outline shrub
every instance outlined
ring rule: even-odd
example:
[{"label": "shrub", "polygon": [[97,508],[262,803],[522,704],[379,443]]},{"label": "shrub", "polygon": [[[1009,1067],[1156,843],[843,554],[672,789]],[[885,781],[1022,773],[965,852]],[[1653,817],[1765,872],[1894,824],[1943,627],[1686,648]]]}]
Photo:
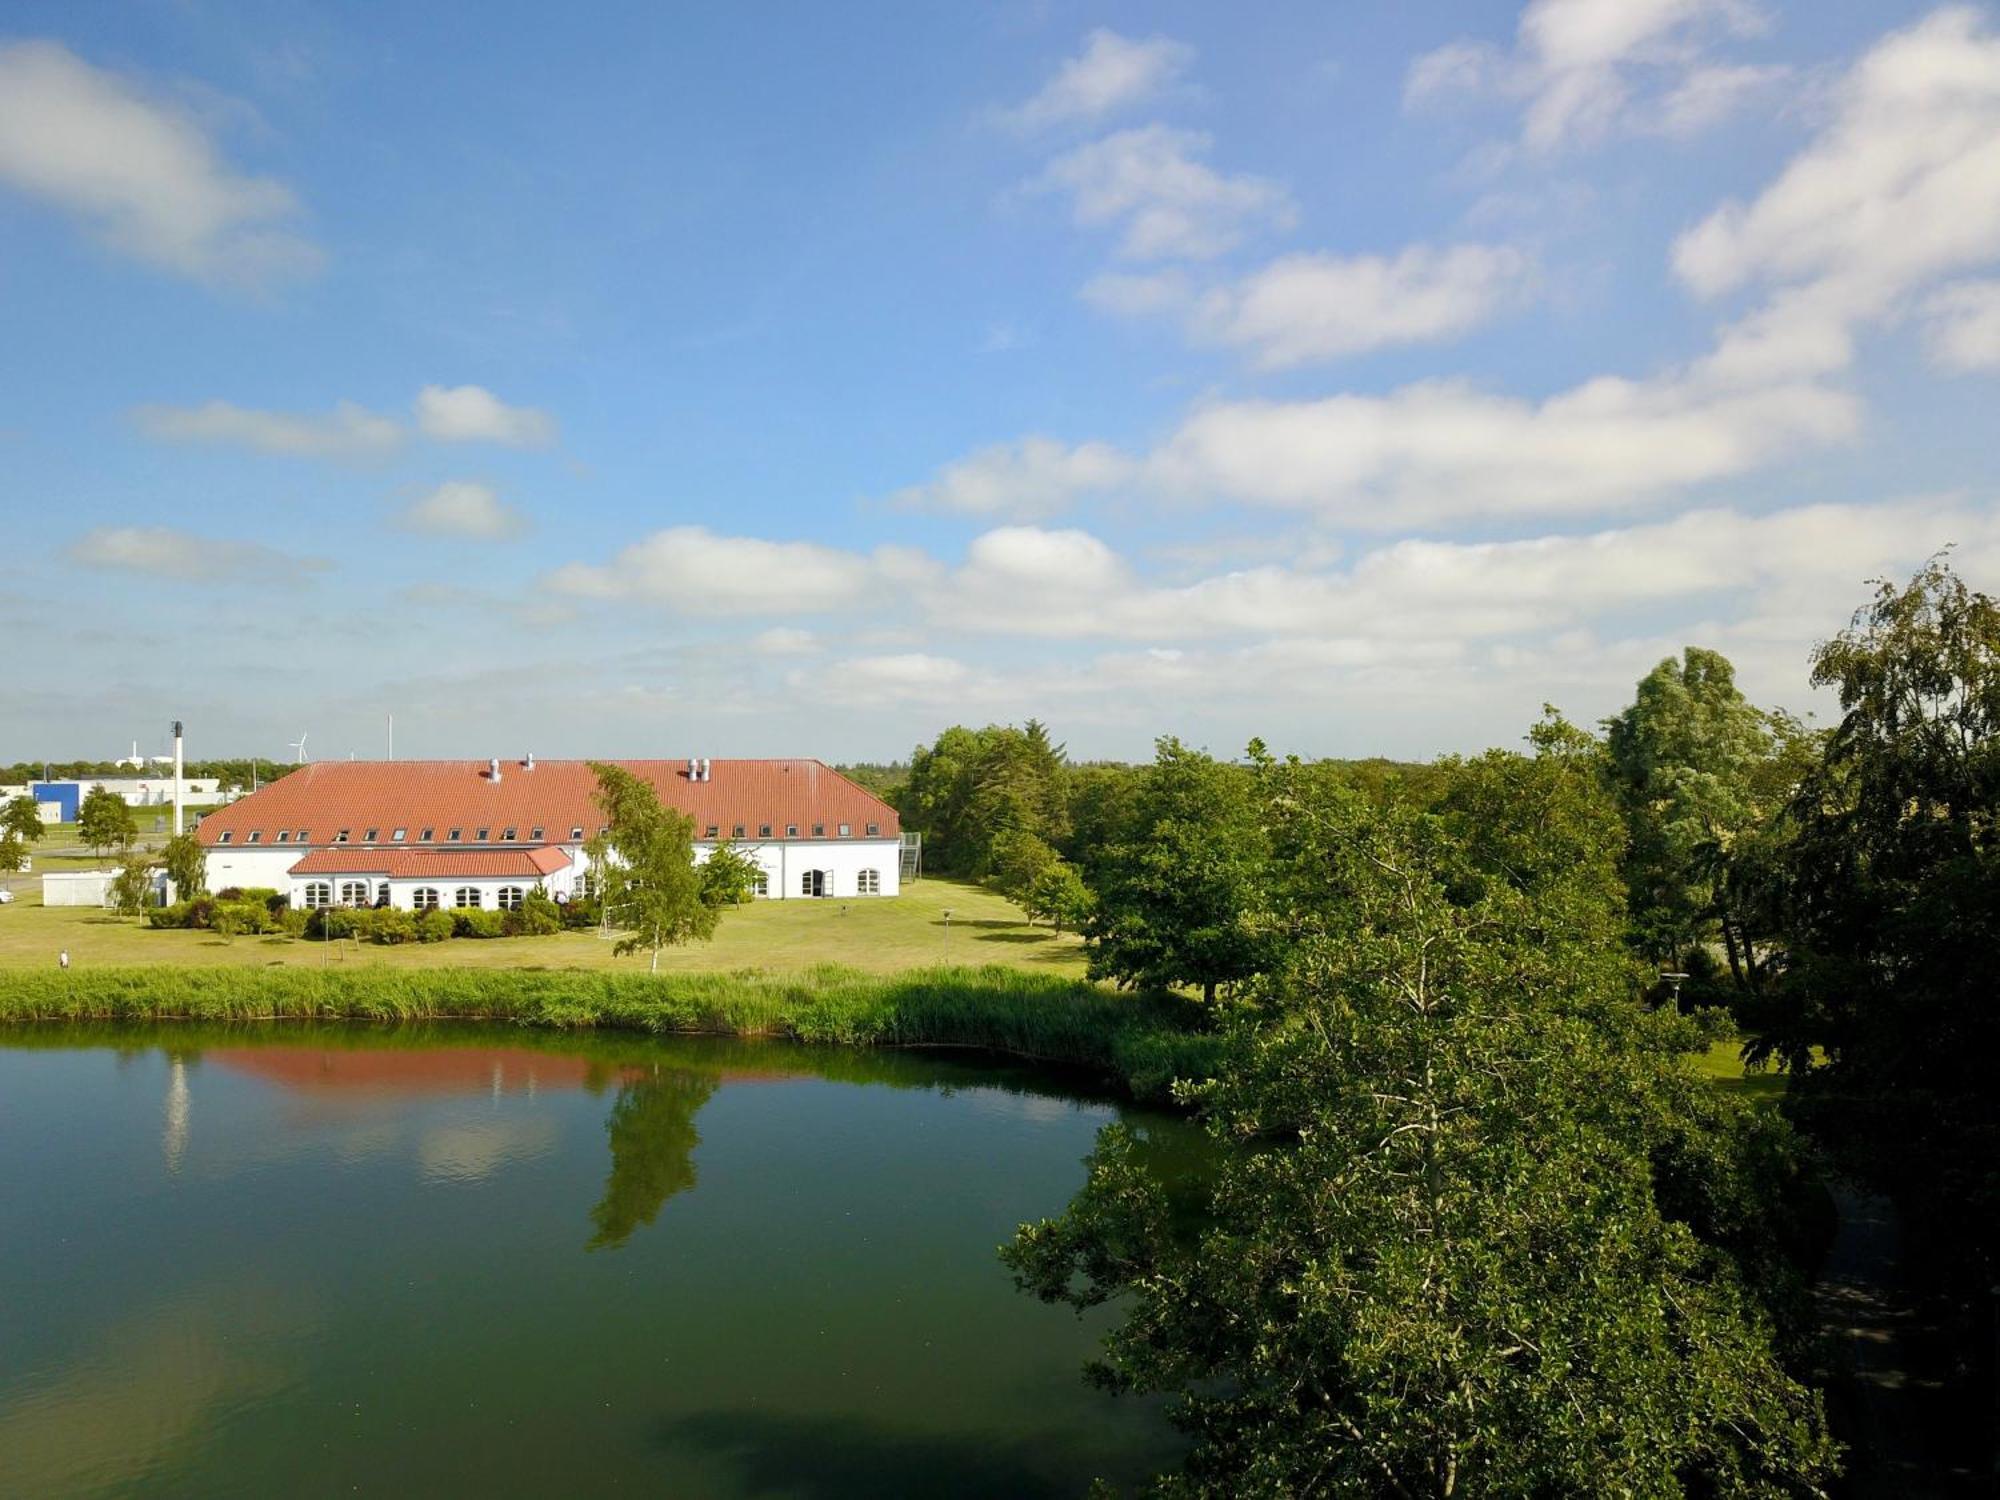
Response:
[{"label": "shrub", "polygon": [[473,938],[497,938],[505,935],[504,912],[472,908],[456,910],[452,913],[455,936]]},{"label": "shrub", "polygon": [[193,925],[190,919],[191,902],[177,902],[167,906],[152,908],[147,913],[147,924],[156,929],[186,928]]},{"label": "shrub", "polygon": [[587,929],[599,925],[602,913],[601,904],[597,898],[577,896],[561,907],[562,920],[565,926],[571,929]]},{"label": "shrub", "polygon": [[449,940],[454,934],[454,919],[449,911],[434,909],[419,914],[415,920],[415,934],[418,941],[428,943]]},{"label": "shrub", "polygon": [[413,912],[392,906],[377,909],[367,914],[366,934],[374,942],[386,945],[399,945],[413,940],[416,935],[416,920]]},{"label": "shrub", "polygon": [[293,909],[288,906],[279,916],[280,927],[286,935],[294,937],[303,937],[307,930],[310,913],[302,909]]},{"label": "shrub", "polygon": [[560,907],[544,892],[537,890],[528,893],[518,914],[520,931],[526,935],[543,936],[559,932],[563,925],[563,914]]}]

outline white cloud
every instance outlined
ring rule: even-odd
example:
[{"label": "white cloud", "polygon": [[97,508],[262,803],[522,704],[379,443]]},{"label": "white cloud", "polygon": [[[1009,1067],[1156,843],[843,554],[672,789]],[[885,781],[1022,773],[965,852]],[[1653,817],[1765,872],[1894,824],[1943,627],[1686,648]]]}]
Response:
[{"label": "white cloud", "polygon": [[1843,368],[1852,358],[1852,331],[1857,324],[1899,317],[1925,285],[2000,258],[2000,42],[1977,11],[1953,6],[1878,42],[1836,86],[1831,123],[1751,203],[1727,202],[1677,240],[1672,257],[1677,273],[1699,295],[1714,297],[1757,283],[1775,288],[1769,302],[1725,337],[1716,359],[1811,375]]},{"label": "white cloud", "polygon": [[1503,542],[1402,540],[1367,551],[1342,568],[1260,565],[1167,586],[1146,582],[1103,541],[1082,531],[1005,527],[975,540],[962,564],[922,594],[935,629],[1048,638],[1108,637],[1155,643],[1245,636],[1367,643],[1382,653],[1425,643],[1436,651],[1456,650],[1469,641],[1545,634],[1678,602],[1728,595],[1751,599],[1762,614],[1780,610],[1788,598],[1812,601],[1790,628],[1806,639],[1827,627],[1870,574],[1914,565],[1950,542],[1981,564],[2000,546],[2000,517],[1945,500],[1917,499],[1875,506],[1811,505],[1754,517],[1730,510],[1700,510],[1657,523]]},{"label": "white cloud", "polygon": [[404,434],[396,421],[374,414],[351,402],[340,402],[329,416],[305,416],[246,408],[219,399],[197,407],[143,406],[133,413],[139,427],[150,436],[164,441],[211,443],[249,447],[264,452],[301,456],[358,458],[382,455],[398,447]]},{"label": "white cloud", "polygon": [[1777,88],[1791,78],[1791,69],[1782,65],[1711,65],[1694,70],[1660,100],[1654,126],[1662,133],[1675,136],[1691,136],[1714,126],[1740,111],[1747,103]]},{"label": "white cloud", "polygon": [[0,44],[0,183],[53,203],[79,217],[113,250],[181,275],[212,283],[261,284],[318,269],[323,256],[314,245],[289,226],[299,214],[291,189],[273,178],[245,175],[223,160],[206,131],[187,113],[148,97],[128,80],[86,63],[57,42],[32,41]]},{"label": "white cloud", "polygon": [[518,510],[503,503],[489,486],[472,481],[446,481],[405,507],[396,518],[398,528],[412,532],[487,540],[502,540],[518,536],[527,529],[527,520]]},{"label": "white cloud", "polygon": [[820,642],[812,631],[791,627],[774,627],[758,633],[751,641],[751,650],[760,656],[796,656],[816,653],[820,648]]},{"label": "white cloud", "polygon": [[448,442],[491,442],[514,447],[543,447],[556,440],[556,421],[546,413],[533,408],[509,406],[487,390],[474,384],[451,388],[429,385],[421,389],[415,404],[417,426],[427,437]]},{"label": "white cloud", "polygon": [[1393,257],[1304,254],[1282,257],[1234,284],[1212,290],[1201,298],[1192,313],[1191,330],[1197,338],[1243,350],[1260,368],[1275,369],[1362,353],[1387,346],[1440,341],[1474,328],[1524,296],[1533,269],[1527,256],[1511,247],[1468,244],[1448,247],[1410,246]]},{"label": "white cloud", "polygon": [[1156,272],[1140,273],[1107,272],[1096,276],[1083,286],[1080,296],[1087,304],[1103,312],[1122,317],[1142,317],[1168,313],[1185,313],[1196,295],[1194,284],[1183,270],[1170,267]]},{"label": "white cloud", "polygon": [[183,531],[161,527],[99,527],[91,530],[66,549],[69,560],[93,568],[132,572],[181,581],[258,580],[291,583],[306,574],[325,570],[330,565],[322,559],[297,557],[259,544],[205,538]]},{"label": "white cloud", "polygon": [[1289,227],[1296,212],[1283,186],[1259,177],[1222,175],[1200,160],[1212,143],[1206,134],[1156,124],[1116,133],[1057,158],[1030,187],[1071,194],[1076,222],[1086,227],[1120,226],[1119,255],[1131,260],[1208,259],[1229,251],[1256,229]]},{"label": "white cloud", "polygon": [[1716,37],[1756,35],[1766,28],[1762,13],[1747,0],[1532,0],[1521,14],[1512,50],[1460,40],[1417,58],[1406,76],[1405,102],[1416,107],[1456,93],[1496,93],[1522,104],[1522,142],[1536,152],[1593,141],[1622,127],[1659,125],[1663,117],[1644,91],[1665,82],[1669,96],[1681,95],[1668,114],[1686,128],[1715,121],[1754,92],[1744,77],[1733,78],[1706,60]]},{"label": "white cloud", "polygon": [[1988,280],[1949,285],[1927,300],[1924,310],[1928,321],[1927,340],[1934,361],[1946,369],[1962,372],[2000,368],[2000,281]]},{"label": "white cloud", "polygon": [[1851,434],[1858,420],[1854,402],[1838,393],[1800,382],[1760,389],[1713,389],[1700,380],[1670,377],[1648,382],[1601,377],[1537,403],[1491,394],[1457,382],[1426,382],[1380,396],[1347,394],[1300,402],[1222,401],[1197,410],[1152,457],[1148,470],[1161,489],[1186,495],[1305,509],[1371,528],[1426,525],[1456,517],[1577,513],[1641,505],[1675,489],[1744,472],[1799,446],[1838,440]]},{"label": "white cloud", "polygon": [[1059,513],[1084,497],[1116,489],[1133,477],[1134,463],[1108,445],[1094,442],[1072,447],[1045,437],[1031,436],[1015,443],[993,445],[943,468],[932,481],[897,492],[891,499],[900,505],[982,517],[1004,516],[1028,519]]},{"label": "white cloud", "polygon": [[636,601],[686,614],[746,615],[815,613],[882,601],[926,571],[925,562],[903,549],[884,547],[867,556],[810,542],[776,542],[755,538],[719,536],[698,525],[665,529],[623,549],[605,566],[571,563],[550,574],[544,584],[555,592],[582,598]]},{"label": "white cloud", "polygon": [[1176,80],[1194,60],[1194,48],[1159,35],[1145,40],[1133,40],[1101,27],[1088,34],[1083,52],[1065,61],[1054,76],[1036,95],[1001,117],[1019,129],[1036,129],[1056,124],[1095,120],[1149,99]]}]

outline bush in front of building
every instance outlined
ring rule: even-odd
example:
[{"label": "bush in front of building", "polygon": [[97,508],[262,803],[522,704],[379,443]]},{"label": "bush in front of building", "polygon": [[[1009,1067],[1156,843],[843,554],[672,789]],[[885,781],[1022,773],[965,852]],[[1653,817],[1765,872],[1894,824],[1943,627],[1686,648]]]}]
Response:
[{"label": "bush in front of building", "polygon": [[563,925],[563,912],[555,901],[540,890],[532,890],[526,895],[520,908],[506,915],[518,920],[505,924],[520,935],[545,936],[561,932]]},{"label": "bush in front of building", "polygon": [[468,938],[499,938],[507,935],[505,920],[507,913],[476,908],[466,908],[453,911],[454,936]]},{"label": "bush in front of building", "polygon": [[584,930],[596,927],[602,918],[601,904],[598,898],[578,895],[573,897],[561,907],[562,922],[566,927],[575,930]]},{"label": "bush in front of building", "polygon": [[415,913],[405,909],[390,906],[356,914],[366,919],[362,925],[362,933],[368,940],[385,945],[397,945],[415,940],[417,934]]},{"label": "bush in front of building", "polygon": [[239,933],[264,934],[291,931],[291,913],[281,897],[275,908],[262,897],[267,893],[252,892],[239,895],[203,896],[148,910],[147,923],[154,928],[212,930],[227,936]]},{"label": "bush in front of building", "polygon": [[423,912],[415,918],[415,934],[418,942],[429,943],[448,940],[453,937],[455,925],[451,911],[432,909]]}]

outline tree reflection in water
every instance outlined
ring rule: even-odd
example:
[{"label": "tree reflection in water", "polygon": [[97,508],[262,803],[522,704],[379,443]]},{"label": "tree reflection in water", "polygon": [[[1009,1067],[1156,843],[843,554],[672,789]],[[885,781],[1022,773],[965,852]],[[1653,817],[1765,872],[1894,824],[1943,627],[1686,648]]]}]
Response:
[{"label": "tree reflection in water", "polygon": [[622,1244],[637,1228],[652,1222],[670,1197],[695,1185],[697,1173],[691,1155],[701,1139],[694,1125],[695,1116],[716,1090],[720,1079],[716,1074],[656,1067],[625,1080],[605,1123],[613,1161],[602,1196],[590,1213],[595,1230],[589,1249],[612,1248]]}]

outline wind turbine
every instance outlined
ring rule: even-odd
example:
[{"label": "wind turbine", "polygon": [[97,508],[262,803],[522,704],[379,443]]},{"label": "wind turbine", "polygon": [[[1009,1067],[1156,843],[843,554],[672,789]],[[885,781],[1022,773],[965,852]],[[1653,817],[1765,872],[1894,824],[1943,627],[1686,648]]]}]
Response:
[{"label": "wind turbine", "polygon": [[303,764],[307,762],[306,748],[307,732],[302,732],[298,742],[288,742],[288,748],[292,748],[295,752],[295,764]]}]

